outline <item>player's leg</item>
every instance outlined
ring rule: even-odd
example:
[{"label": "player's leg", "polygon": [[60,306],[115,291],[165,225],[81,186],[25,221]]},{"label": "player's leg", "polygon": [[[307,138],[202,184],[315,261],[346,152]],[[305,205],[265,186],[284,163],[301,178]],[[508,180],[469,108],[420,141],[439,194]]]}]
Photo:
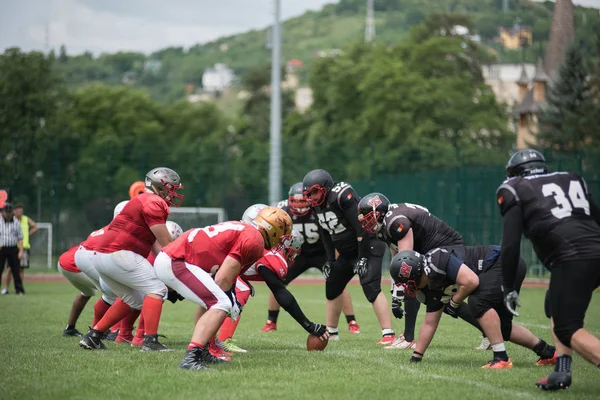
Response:
[{"label": "player's leg", "polygon": [[342,292],[354,275],[352,261],[341,254],[334,263],[331,270],[329,277],[326,281],[325,287],[326,291],[326,322],[330,335],[329,341],[339,340],[339,333],[338,329],[339,319],[342,310],[343,304]]},{"label": "player's leg", "polygon": [[64,270],[59,263],[58,266],[58,272],[64,277],[80,292],[75,298],[71,309],[66,328],[63,331],[62,336],[83,336],[76,328],[76,323],[81,313],[91,297],[97,292],[94,284],[86,275],[81,272],[76,273]]},{"label": "player's leg", "polygon": [[[235,322],[230,316],[226,318],[219,331],[218,339],[222,344],[223,349],[228,352],[236,352],[245,353],[248,351],[233,343],[233,336],[241,319],[241,313]],[[236,281],[236,297],[239,303],[244,307],[247,303],[251,295],[252,291],[248,284],[238,277]]]},{"label": "player's leg", "polygon": [[[540,357],[536,364],[539,365],[544,365],[555,364],[557,355],[555,347],[550,345],[542,339],[534,335],[533,333],[523,326],[512,322],[512,326],[510,340],[513,343],[518,344],[533,351]],[[512,315],[506,310],[503,318],[510,319]]]},{"label": "player's leg", "polygon": [[345,288],[342,294],[342,310],[346,318],[348,325],[349,332],[355,334],[360,334],[360,327],[357,322],[350,294],[347,288]]}]

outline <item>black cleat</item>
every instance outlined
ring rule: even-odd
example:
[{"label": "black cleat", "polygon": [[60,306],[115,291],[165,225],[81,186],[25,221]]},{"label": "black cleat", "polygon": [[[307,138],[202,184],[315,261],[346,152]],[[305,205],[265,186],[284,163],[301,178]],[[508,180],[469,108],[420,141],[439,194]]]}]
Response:
[{"label": "black cleat", "polygon": [[230,362],[229,359],[226,359],[218,357],[210,353],[208,346],[205,347],[200,349],[200,353],[201,361],[202,361],[206,363],[211,363],[215,364],[220,363],[226,363]]},{"label": "black cleat", "polygon": [[189,350],[187,350],[184,358],[179,365],[179,369],[184,369],[197,371],[202,370],[212,370],[202,363],[202,348],[196,347]]},{"label": "black cleat", "polygon": [[102,336],[102,332],[95,330],[90,328],[90,329],[81,339],[79,343],[82,348],[90,350],[104,350],[108,348],[104,345],[101,340]]},{"label": "black cleat", "polygon": [[105,332],[102,338],[104,340],[111,341],[115,341],[119,333],[119,329],[113,332],[109,331]]},{"label": "black cleat", "polygon": [[74,328],[65,328],[62,333],[62,336],[65,337],[82,337],[83,335],[78,330],[73,327]]},{"label": "black cleat", "polygon": [[170,351],[174,351],[161,344],[158,340],[158,335],[154,334],[156,335],[146,335],[144,336],[144,340],[142,345],[140,351],[164,351],[162,352]]},{"label": "black cleat", "polygon": [[536,384],[537,387],[543,390],[554,391],[562,389],[566,389],[570,386],[572,381],[570,372],[560,372],[554,371],[549,375],[539,380]]}]

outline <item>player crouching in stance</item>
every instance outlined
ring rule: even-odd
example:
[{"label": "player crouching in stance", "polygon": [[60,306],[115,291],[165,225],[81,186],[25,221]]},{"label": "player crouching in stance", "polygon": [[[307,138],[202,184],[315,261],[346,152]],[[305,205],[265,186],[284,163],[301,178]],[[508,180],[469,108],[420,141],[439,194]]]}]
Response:
[{"label": "player crouching in stance", "polygon": [[281,209],[274,207],[268,207],[261,210],[251,225],[242,222],[232,221],[188,231],[159,253],[154,264],[158,276],[164,283],[178,292],[185,298],[198,304],[204,312],[197,321],[191,340],[180,368],[185,369],[198,370],[209,369],[204,363],[218,363],[226,361],[209,353],[208,342],[216,333],[228,314],[236,321],[242,308],[235,297],[234,284],[243,267],[251,265],[261,258],[265,249],[280,250],[285,240],[289,240],[292,230],[291,218]]},{"label": "player crouching in stance", "polygon": [[106,349],[101,340],[102,334],[134,310],[142,309],[146,332],[141,351],[167,351],[167,347],[158,342],[157,332],[164,298],[167,294],[167,287],[157,277],[154,269],[146,258],[152,249],[156,254],[162,247],[173,241],[166,226],[170,205],[179,206],[184,196],[176,191],[183,188],[179,175],[172,169],[161,167],[149,171],[145,179],[146,192],[136,196],[127,203],[122,211],[110,224],[94,250],[93,262],[100,276],[101,282],[107,284],[119,297],[102,318],[80,341],[81,347],[88,349]]},{"label": "player crouching in stance", "polygon": [[[554,348],[522,326],[512,323],[512,314],[504,307],[502,288],[502,267],[498,261],[501,249],[497,246],[466,246],[461,248],[447,249],[440,248],[434,249],[423,255],[411,250],[400,251],[393,259],[390,268],[390,273],[396,283],[406,284],[409,290],[417,291],[417,298],[426,304],[427,312],[419,333],[417,344],[410,361],[420,362],[435,333],[443,312],[458,319],[458,308],[468,295],[468,305],[471,313],[478,321],[492,345],[495,357],[483,368],[494,369],[511,369],[512,365],[505,348],[504,341],[510,341],[532,350],[539,356],[538,366],[556,362],[556,353]],[[525,263],[521,261],[519,288],[524,278],[526,268]]]},{"label": "player crouching in stance", "polygon": [[534,150],[521,150],[512,156],[506,166],[507,180],[497,189],[497,201],[504,221],[501,259],[504,271],[505,300],[508,310],[518,316],[514,308],[519,305],[518,292],[514,289],[515,273],[512,262],[519,257],[522,233],[529,238],[538,257],[551,273],[548,298],[547,316],[551,317],[552,331],[559,355],[554,372],[537,382],[537,386],[544,390],[556,390],[569,387],[571,383],[571,358],[573,350],[589,362],[600,367],[600,340],[584,328],[584,318],[595,288],[600,285],[600,207],[592,200],[585,181],[576,174],[564,172],[547,173],[547,166],[543,155]]}]

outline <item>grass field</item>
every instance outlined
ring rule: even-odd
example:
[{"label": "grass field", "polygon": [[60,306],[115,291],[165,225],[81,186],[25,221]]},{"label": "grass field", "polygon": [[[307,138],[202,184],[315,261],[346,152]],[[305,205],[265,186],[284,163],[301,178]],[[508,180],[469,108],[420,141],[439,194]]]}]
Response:
[{"label": "grass field", "polygon": [[[248,349],[250,353],[236,355],[229,365],[219,366],[214,371],[194,372],[177,369],[190,337],[195,306],[191,302],[166,303],[159,331],[169,337],[163,342],[177,351],[169,353],[142,353],[131,347],[108,342],[109,351],[92,352],[79,349],[77,339],[60,337],[75,291],[68,283],[31,283],[26,284],[27,296],[19,297],[12,295],[0,297],[0,399],[213,399],[381,399],[390,398],[469,399],[554,398],[583,400],[600,398],[600,371],[578,357],[574,359],[574,384],[569,390],[556,394],[540,392],[533,383],[551,371],[551,367],[535,367],[537,357],[532,352],[510,344],[508,350],[514,364],[514,369],[494,371],[478,368],[491,359],[491,353],[472,350],[481,341],[478,332],[463,322],[445,316],[424,361],[419,365],[409,365],[410,351],[389,351],[376,345],[380,332],[371,308],[363,296],[359,285],[350,287],[362,333],[355,336],[342,329],[340,342],[332,342],[323,353],[309,353],[305,351],[306,333],[282,310],[277,333],[264,334],[259,332],[266,318],[266,287],[258,285],[256,296],[249,301],[236,335],[239,345]],[[544,289],[529,288],[523,291],[520,322],[548,341],[550,334],[543,312]],[[310,285],[292,285],[291,289],[308,316],[318,322],[324,321],[324,287]],[[586,321],[589,329],[600,335],[600,313],[599,294],[595,294]],[[83,332],[91,320],[92,304],[91,300],[78,327]],[[402,321],[394,320],[394,329],[401,331]]]}]

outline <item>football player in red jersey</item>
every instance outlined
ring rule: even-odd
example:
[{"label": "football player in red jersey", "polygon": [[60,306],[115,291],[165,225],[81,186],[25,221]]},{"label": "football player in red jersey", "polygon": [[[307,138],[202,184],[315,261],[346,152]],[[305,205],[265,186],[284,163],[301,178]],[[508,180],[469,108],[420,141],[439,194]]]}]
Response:
[{"label": "football player in red jersey", "polygon": [[234,282],[244,267],[253,264],[263,256],[264,249],[280,249],[284,241],[289,239],[292,229],[292,223],[288,214],[276,207],[268,207],[261,210],[252,225],[241,222],[232,221],[188,231],[158,254],[154,265],[157,275],[164,283],[178,292],[185,298],[198,304],[205,311],[198,320],[184,359],[179,366],[183,369],[200,370],[209,368],[204,363],[216,363],[225,361],[209,353],[208,342],[214,335],[229,313],[235,321],[241,310],[233,289]]},{"label": "football player in red jersey", "polygon": [[166,221],[169,214],[169,206],[173,205],[179,207],[184,196],[177,191],[183,188],[178,174],[172,169],[161,167],[149,171],[145,178],[146,192],[136,196],[129,201],[122,211],[111,223],[95,248],[93,262],[102,280],[106,284],[120,297],[100,320],[80,341],[81,347],[88,349],[105,349],[104,345],[101,341],[102,334],[134,309],[143,309],[146,333],[141,351],[167,351],[167,347],[158,342],[158,326],[164,298],[167,294],[167,287],[158,279],[154,270],[146,258],[152,249],[156,254],[161,247],[171,243],[172,239],[166,226]]},{"label": "football player in red jersey", "polygon": [[[236,297],[243,307],[249,298],[252,290],[249,281],[262,281],[266,283],[278,302],[309,334],[327,339],[329,335],[325,325],[313,323],[305,316],[293,295],[288,290],[283,281],[288,271],[288,266],[292,265],[295,259],[300,253],[300,249],[304,241],[303,235],[293,228],[291,240],[286,245],[282,252],[265,251],[263,257],[240,275],[236,284]],[[235,321],[230,318],[226,318],[219,333],[219,341],[223,342],[224,349],[231,352],[247,352],[242,349],[230,342],[239,322],[240,318]]]}]

